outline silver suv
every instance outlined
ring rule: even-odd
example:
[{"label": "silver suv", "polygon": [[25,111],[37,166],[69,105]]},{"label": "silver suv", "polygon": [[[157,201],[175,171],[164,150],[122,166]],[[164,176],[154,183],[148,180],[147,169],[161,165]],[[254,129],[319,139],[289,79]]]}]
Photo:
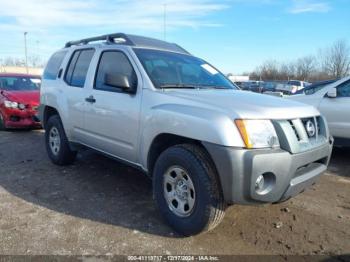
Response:
[{"label": "silver suv", "polygon": [[46,131],[46,148],[51,161],[58,165],[72,164],[80,147],[90,148],[142,170],[153,179],[154,198],[163,217],[176,231],[184,235],[193,235],[214,228],[222,219],[227,206],[233,204],[257,204],[281,202],[293,197],[314,183],[327,168],[333,144],[325,120],[314,107],[273,97],[241,91],[214,67],[205,61],[190,54],[176,44],[134,35],[113,34],[66,43],[66,47],[54,53],[49,61],[43,75],[40,112],[42,122]]}]

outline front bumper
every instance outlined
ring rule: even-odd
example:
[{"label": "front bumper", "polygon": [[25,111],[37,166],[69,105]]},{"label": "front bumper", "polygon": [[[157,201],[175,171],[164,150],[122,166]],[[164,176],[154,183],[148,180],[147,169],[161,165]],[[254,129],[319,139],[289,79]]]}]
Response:
[{"label": "front bumper", "polygon": [[[281,149],[268,149],[254,150],[240,149],[220,146],[208,143],[203,143],[215,162],[217,170],[219,174],[225,200],[229,205],[234,203],[241,204],[274,203],[284,201],[302,192],[307,188],[316,182],[319,176],[326,171],[332,151],[333,141],[329,141],[321,146],[305,152],[296,154],[292,154]],[[260,191],[256,189],[256,181],[260,175],[266,175],[270,178],[274,178],[269,180],[269,186],[266,190]]]},{"label": "front bumper", "polygon": [[39,128],[42,126],[38,117],[38,113],[36,110],[26,109],[23,110],[17,109],[4,108],[2,113],[3,115],[6,128]]}]

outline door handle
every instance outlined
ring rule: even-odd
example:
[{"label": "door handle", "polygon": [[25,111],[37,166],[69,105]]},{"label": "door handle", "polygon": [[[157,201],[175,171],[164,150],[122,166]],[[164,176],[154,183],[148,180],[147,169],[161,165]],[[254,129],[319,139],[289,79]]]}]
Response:
[{"label": "door handle", "polygon": [[91,103],[95,103],[96,101],[96,100],[91,94],[89,97],[85,98],[85,101]]}]

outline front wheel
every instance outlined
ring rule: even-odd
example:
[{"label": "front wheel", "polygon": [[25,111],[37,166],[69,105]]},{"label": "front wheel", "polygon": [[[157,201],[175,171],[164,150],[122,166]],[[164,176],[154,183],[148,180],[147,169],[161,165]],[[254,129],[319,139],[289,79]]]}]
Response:
[{"label": "front wheel", "polygon": [[181,234],[188,236],[211,230],[219,224],[224,217],[225,207],[222,192],[215,167],[205,150],[198,146],[185,144],[172,147],[162,153],[155,164],[153,182],[154,195],[159,209],[162,215],[172,228]]},{"label": "front wheel", "polygon": [[49,157],[54,164],[59,165],[67,165],[73,163],[76,157],[77,152],[70,149],[69,142],[67,138],[60,118],[58,115],[55,115],[50,117],[45,126],[45,139],[47,152]]}]

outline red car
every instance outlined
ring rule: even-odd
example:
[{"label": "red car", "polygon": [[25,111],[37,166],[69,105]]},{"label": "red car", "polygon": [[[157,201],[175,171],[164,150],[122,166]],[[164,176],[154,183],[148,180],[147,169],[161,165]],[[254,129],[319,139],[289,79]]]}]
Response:
[{"label": "red car", "polygon": [[0,73],[0,130],[4,130],[10,128],[37,128],[41,126],[38,116],[38,108],[40,101],[40,89],[41,77],[33,75],[17,74]]}]

